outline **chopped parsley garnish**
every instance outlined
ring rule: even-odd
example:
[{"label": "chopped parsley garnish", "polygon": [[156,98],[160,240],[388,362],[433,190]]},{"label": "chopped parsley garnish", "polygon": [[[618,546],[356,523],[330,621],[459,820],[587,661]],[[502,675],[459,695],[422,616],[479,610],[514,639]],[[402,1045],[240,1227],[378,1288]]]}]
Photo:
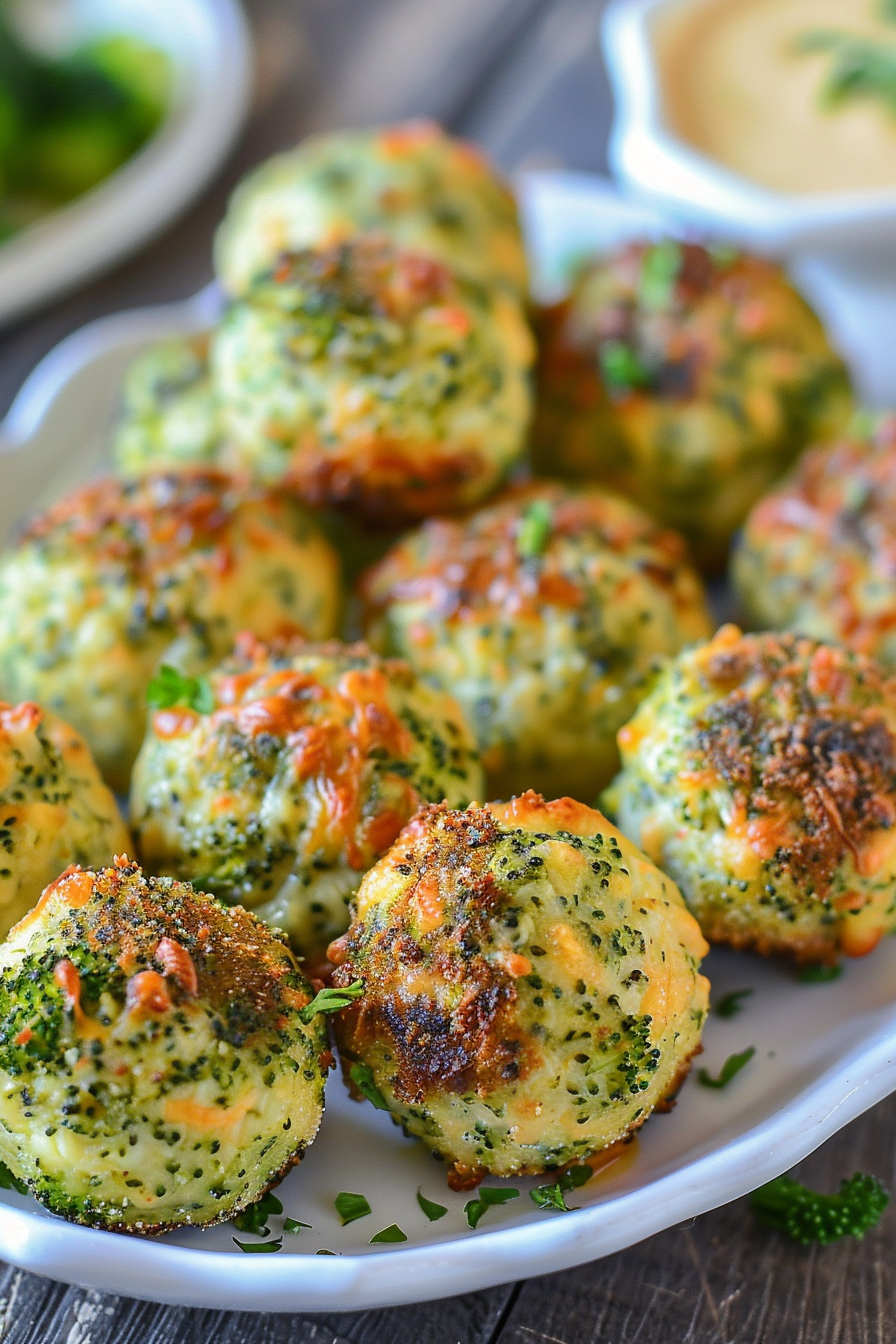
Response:
[{"label": "chopped parsley garnish", "polygon": [[211,714],[215,707],[214,694],[208,678],[203,676],[192,677],[185,675],[170,665],[163,664],[147,686],[146,699],[149,706],[158,709],[165,709],[180,705],[188,707],[201,714]]},{"label": "chopped parsley garnish", "polygon": [[797,971],[797,979],[802,983],[812,984],[827,983],[837,979],[843,974],[843,968],[841,964],[831,965],[810,965],[802,967]]},{"label": "chopped parsley garnish", "polygon": [[791,1239],[804,1244],[815,1243],[825,1245],[849,1235],[859,1239],[878,1223],[889,1202],[889,1193],[874,1176],[859,1173],[841,1182],[838,1194],[826,1195],[813,1191],[794,1179],[782,1176],[759,1188],[751,1195],[751,1205],[758,1218],[764,1223],[781,1231]]},{"label": "chopped parsley garnish", "polygon": [[243,1243],[234,1236],[232,1239],[242,1252],[251,1254],[258,1253],[270,1253],[282,1250],[282,1237],[274,1240],[254,1243]]},{"label": "chopped parsley garnish", "polygon": [[530,1197],[537,1207],[544,1210],[555,1209],[562,1211],[572,1211],[565,1201],[566,1193],[587,1183],[594,1174],[592,1167],[585,1165],[579,1165],[571,1168],[560,1176],[555,1183],[537,1187],[530,1191]]},{"label": "chopped parsley garnish", "polygon": [[0,1188],[11,1190],[24,1195],[29,1193],[27,1185],[14,1175],[14,1174],[4,1163],[0,1162]]},{"label": "chopped parsley garnish", "polygon": [[325,1248],[321,1248],[314,1253],[317,1255],[324,1255],[333,1256],[341,1254]]},{"label": "chopped parsley garnish", "polygon": [[664,311],[670,307],[675,293],[675,288],[683,263],[683,252],[680,244],[671,239],[665,239],[644,251],[639,286],[639,299],[642,306],[650,311]]},{"label": "chopped parsley garnish", "polygon": [[599,348],[599,358],[603,379],[610,394],[622,395],[636,389],[648,386],[650,379],[650,374],[633,349],[623,341],[613,339],[603,342]]},{"label": "chopped parsley garnish", "polygon": [[300,1010],[299,1016],[302,1022],[306,1024],[310,1023],[317,1014],[327,1014],[339,1011],[350,1004],[362,995],[364,990],[364,983],[363,979],[358,979],[348,986],[343,988],[333,987],[325,987],[318,992],[312,1001]]},{"label": "chopped parsley garnish", "polygon": [[483,1215],[492,1207],[499,1206],[519,1197],[519,1191],[511,1188],[480,1187],[477,1198],[468,1201],[464,1208],[468,1223],[471,1228],[476,1228]]},{"label": "chopped parsley garnish", "polygon": [[429,1220],[430,1221],[437,1221],[448,1213],[448,1208],[432,1201],[424,1197],[418,1187],[417,1194],[417,1201],[419,1206]]},{"label": "chopped parsley garnish", "polygon": [[742,1000],[755,992],[753,988],[748,987],[731,991],[723,996],[712,1009],[716,1016],[727,1019],[735,1016],[741,1012],[744,1006]]},{"label": "chopped parsley garnish", "polygon": [[833,110],[849,101],[876,100],[892,115],[896,115],[896,45],[859,34],[827,29],[818,29],[804,32],[793,46],[797,54],[823,53],[831,56],[831,63],[820,90],[820,99],[822,106]]},{"label": "chopped parsley garnish", "polygon": [[528,506],[521,520],[517,536],[517,552],[523,559],[534,558],[543,554],[549,540],[553,524],[553,517],[550,504],[544,500],[534,500]]},{"label": "chopped parsley garnish", "polygon": [[408,1240],[407,1235],[395,1224],[393,1224],[373,1236],[370,1240],[370,1244],[395,1243],[404,1242]]},{"label": "chopped parsley garnish", "polygon": [[334,1202],[336,1210],[340,1217],[343,1226],[363,1217],[368,1216],[371,1212],[371,1208],[367,1200],[363,1195],[346,1192],[340,1192]]},{"label": "chopped parsley garnish", "polygon": [[289,1233],[296,1234],[300,1233],[302,1229],[311,1229],[312,1225],[300,1221],[287,1216],[284,1222],[283,1228],[284,1232]]},{"label": "chopped parsley garnish", "polygon": [[356,1063],[350,1068],[349,1075],[351,1080],[360,1093],[378,1109],[388,1111],[389,1107],[381,1092],[375,1084],[372,1071],[369,1066],[361,1063]]},{"label": "chopped parsley garnish", "polygon": [[268,1192],[233,1218],[232,1223],[238,1230],[267,1237],[269,1230],[266,1224],[268,1216],[282,1214],[283,1206],[280,1200],[272,1193]]},{"label": "chopped parsley garnish", "polygon": [[706,1068],[701,1068],[698,1073],[698,1080],[703,1086],[719,1089],[724,1088],[746,1065],[756,1053],[755,1047],[751,1046],[743,1051],[729,1056],[725,1061],[718,1076],[714,1078]]}]

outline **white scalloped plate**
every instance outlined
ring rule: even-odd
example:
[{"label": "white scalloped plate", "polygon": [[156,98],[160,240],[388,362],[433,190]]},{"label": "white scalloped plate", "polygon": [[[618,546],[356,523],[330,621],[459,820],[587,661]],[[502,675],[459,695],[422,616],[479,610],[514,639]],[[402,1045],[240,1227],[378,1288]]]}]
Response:
[{"label": "white scalloped plate", "polygon": [[[314,1226],[294,1236],[287,1234],[279,1254],[244,1255],[234,1247],[230,1226],[142,1241],[69,1225],[13,1193],[0,1192],[0,1257],[27,1269],[92,1288],[176,1304],[265,1311],[350,1310],[438,1298],[586,1263],[743,1194],[793,1165],[840,1128],[896,1088],[896,940],[887,940],[870,958],[848,964],[841,979],[825,985],[800,984],[786,968],[737,953],[714,950],[706,965],[717,997],[732,988],[753,987],[741,1014],[729,1020],[709,1019],[701,1062],[715,1073],[729,1054],[755,1045],[756,1055],[725,1091],[709,1091],[689,1079],[672,1114],[653,1117],[624,1157],[572,1196],[576,1212],[540,1213],[527,1196],[533,1181],[519,1181],[520,1198],[489,1212],[475,1232],[466,1227],[464,1197],[446,1191],[443,1168],[371,1106],[350,1102],[338,1076],[331,1076],[321,1137],[279,1190],[287,1214]],[[32,373],[2,428],[3,472],[0,531],[7,533],[24,509],[83,475],[98,461],[121,370],[137,346],[166,332],[200,328],[211,321],[218,299],[211,289],[188,303],[108,318],[70,337]],[[543,289],[555,288],[565,259],[587,246],[654,229],[655,219],[622,205],[605,184],[535,175],[521,185]],[[340,1190],[366,1194],[372,1214],[342,1229],[332,1205]],[[395,1222],[409,1238],[400,1246],[370,1246],[370,1237]],[[441,1221],[429,1223],[415,1201],[416,1189],[449,1209]]]}]

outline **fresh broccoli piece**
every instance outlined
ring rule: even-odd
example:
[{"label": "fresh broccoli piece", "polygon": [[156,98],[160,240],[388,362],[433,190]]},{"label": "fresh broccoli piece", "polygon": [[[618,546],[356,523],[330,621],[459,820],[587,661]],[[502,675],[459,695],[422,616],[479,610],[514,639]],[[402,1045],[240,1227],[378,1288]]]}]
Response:
[{"label": "fresh broccoli piece", "polygon": [[842,1181],[838,1193],[831,1195],[817,1193],[792,1178],[782,1176],[757,1189],[751,1196],[751,1206],[761,1221],[785,1233],[789,1238],[800,1243],[825,1245],[847,1236],[860,1238],[877,1224],[889,1202],[889,1193],[874,1176],[859,1173]]}]

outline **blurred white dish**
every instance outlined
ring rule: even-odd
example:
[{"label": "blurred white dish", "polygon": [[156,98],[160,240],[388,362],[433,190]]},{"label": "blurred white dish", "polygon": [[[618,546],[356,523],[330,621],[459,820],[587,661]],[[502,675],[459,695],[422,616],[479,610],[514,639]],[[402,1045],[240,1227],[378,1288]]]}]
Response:
[{"label": "blurred white dish", "polygon": [[[652,1118],[625,1157],[570,1198],[576,1212],[539,1212],[527,1195],[535,1180],[513,1182],[521,1197],[488,1213],[476,1231],[469,1230],[462,1210],[467,1197],[446,1190],[443,1167],[370,1106],[350,1102],[338,1076],[331,1076],[322,1133],[303,1163],[278,1189],[286,1214],[314,1226],[296,1235],[285,1234],[278,1254],[244,1255],[233,1244],[230,1225],[145,1241],[78,1227],[44,1213],[32,1200],[0,1190],[0,1257],[26,1269],[96,1289],[184,1305],[267,1311],[351,1310],[431,1299],[583,1264],[743,1194],[791,1166],[845,1124],[896,1088],[896,940],[889,940],[870,957],[847,966],[841,979],[826,985],[802,985],[785,968],[743,955],[716,950],[707,961],[716,999],[731,989],[754,989],[737,1018],[709,1020],[701,1063],[716,1074],[727,1056],[753,1044],[757,1055],[725,1091],[707,1091],[690,1078],[672,1115]],[[70,337],[33,372],[0,430],[4,479],[0,532],[7,537],[23,511],[89,473],[99,463],[123,368],[136,349],[161,335],[204,328],[213,320],[220,300],[212,287],[188,303],[104,318]],[[531,174],[519,185],[541,291],[556,292],[569,265],[586,247],[604,247],[660,227],[656,216],[626,207],[608,184],[582,176]],[[341,1190],[365,1194],[373,1214],[342,1228],[332,1205]],[[369,1238],[395,1222],[408,1237],[400,1246],[371,1246]],[[444,1218],[430,1224],[416,1202],[416,1190],[448,1208]],[[278,1236],[281,1218],[268,1220]]]},{"label": "blurred white dish", "polygon": [[65,0],[73,30],[81,34],[108,31],[136,33],[169,53],[176,73],[172,110],[157,134],[133,158],[98,187],[0,245],[0,323],[5,323],[113,265],[161,229],[198,193],[221,164],[245,117],[250,85],[250,45],[247,27],[237,0],[177,0],[177,4],[148,0]]}]

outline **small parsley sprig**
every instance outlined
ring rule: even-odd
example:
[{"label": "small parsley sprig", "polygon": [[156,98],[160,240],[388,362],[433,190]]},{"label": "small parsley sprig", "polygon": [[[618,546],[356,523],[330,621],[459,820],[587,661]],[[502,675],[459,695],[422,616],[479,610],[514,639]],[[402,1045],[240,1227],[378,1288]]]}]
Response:
[{"label": "small parsley sprig", "polygon": [[317,1014],[328,1014],[338,1012],[360,998],[364,991],[364,982],[362,978],[343,988],[335,987],[324,987],[316,995],[299,1013],[300,1020],[308,1025]]},{"label": "small parsley sprig", "polygon": [[519,1190],[511,1188],[480,1187],[477,1198],[468,1201],[464,1208],[468,1223],[471,1228],[476,1228],[480,1220],[490,1208],[502,1205],[520,1196]]},{"label": "small parsley sprig", "polygon": [[751,1197],[751,1205],[757,1217],[765,1224],[778,1229],[791,1239],[800,1243],[825,1245],[847,1236],[859,1239],[878,1223],[889,1202],[889,1194],[881,1182],[871,1175],[859,1173],[841,1182],[838,1193],[831,1195],[817,1193],[791,1177],[782,1176],[759,1188]]},{"label": "small parsley sprig", "polygon": [[334,1204],[343,1226],[371,1214],[371,1207],[366,1197],[360,1194],[345,1192],[341,1192],[336,1197]]},{"label": "small parsley sprig", "polygon": [[201,714],[211,714],[215,707],[214,693],[208,678],[204,676],[189,677],[170,665],[162,664],[147,686],[146,695],[147,704],[154,709],[165,709],[183,705]]},{"label": "small parsley sprig", "polygon": [[352,1082],[360,1093],[378,1109],[388,1111],[389,1105],[376,1085],[371,1068],[367,1065],[360,1063],[355,1063],[350,1068],[349,1075]]},{"label": "small parsley sprig", "polygon": [[797,54],[822,53],[831,56],[831,65],[821,86],[820,100],[823,107],[834,109],[851,100],[873,99],[882,104],[891,115],[896,115],[896,45],[859,34],[818,28],[801,34],[793,47]]},{"label": "small parsley sprig", "polygon": [[731,991],[726,994],[713,1006],[712,1010],[716,1016],[726,1019],[732,1018],[741,1012],[744,1006],[742,1000],[755,993],[754,988],[748,987]]},{"label": "small parsley sprig", "polygon": [[445,1216],[448,1212],[447,1207],[432,1201],[423,1196],[419,1188],[417,1189],[417,1203],[430,1222],[436,1221]]},{"label": "small parsley sprig", "polygon": [[565,1194],[584,1185],[594,1174],[593,1169],[586,1165],[579,1165],[570,1168],[560,1176],[555,1184],[539,1186],[530,1191],[530,1197],[539,1209],[547,1210],[572,1211],[566,1203]]},{"label": "small parsley sprig", "polygon": [[518,554],[524,559],[532,559],[542,555],[549,541],[553,525],[553,516],[550,504],[544,500],[534,500],[527,507],[520,522],[516,542]]},{"label": "small parsley sprig", "polygon": [[283,1206],[280,1200],[269,1191],[259,1199],[231,1219],[232,1223],[239,1231],[252,1233],[261,1236],[266,1236],[270,1233],[266,1224],[269,1216],[282,1214]]},{"label": "small parsley sprig", "polygon": [[842,964],[823,965],[809,965],[799,968],[795,976],[801,983],[812,984],[829,983],[839,978],[843,972]]},{"label": "small parsley sprig", "polygon": [[716,1089],[721,1089],[727,1086],[732,1080],[749,1062],[755,1056],[756,1050],[754,1046],[750,1046],[741,1052],[730,1055],[723,1064],[718,1077],[713,1077],[706,1068],[700,1068],[698,1072],[698,1082],[704,1086]]}]

